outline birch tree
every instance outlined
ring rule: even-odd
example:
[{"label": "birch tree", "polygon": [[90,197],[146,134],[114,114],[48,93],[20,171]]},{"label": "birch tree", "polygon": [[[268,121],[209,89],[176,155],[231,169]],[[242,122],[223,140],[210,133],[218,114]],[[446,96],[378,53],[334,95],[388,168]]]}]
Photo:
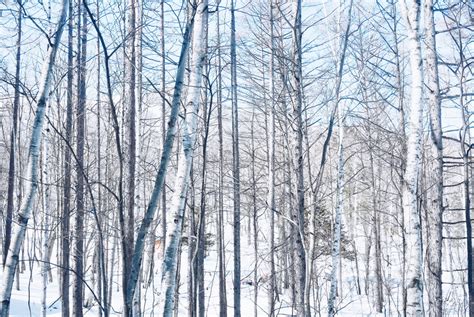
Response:
[{"label": "birch tree", "polygon": [[339,104],[338,109],[339,130],[338,147],[338,151],[337,155],[338,159],[336,194],[336,207],[334,219],[334,228],[332,250],[332,258],[331,279],[330,290],[328,298],[328,317],[332,317],[335,316],[336,312],[335,302],[337,289],[337,282],[338,284],[337,275],[341,262],[341,236],[342,218],[344,199],[343,200],[344,190],[344,134],[344,116],[342,107]]},{"label": "birch tree", "polygon": [[[349,4],[348,15],[348,19],[341,45],[342,47],[341,54],[336,63],[338,70],[336,78],[336,83],[335,94],[336,102],[334,108],[337,111],[339,123],[338,156],[337,178],[336,191],[336,205],[334,221],[334,226],[332,252],[331,284],[328,299],[328,316],[331,317],[336,314],[335,302],[337,289],[337,273],[341,264],[340,256],[341,250],[341,232],[343,205],[344,201],[343,199],[344,165],[344,114],[340,100],[341,98],[340,94],[345,60],[346,56],[345,56],[351,27],[352,7],[353,1],[351,0]],[[333,53],[335,57],[337,55],[335,49]],[[323,164],[321,164],[321,169],[323,168]],[[339,3],[339,11],[341,7]]]},{"label": "birch tree", "polygon": [[422,316],[423,312],[423,291],[422,268],[423,259],[420,214],[418,206],[418,183],[421,158],[422,127],[423,107],[422,101],[423,87],[423,77],[421,53],[420,28],[420,14],[421,6],[420,1],[414,0],[405,0],[400,2],[401,12],[407,28],[407,34],[408,50],[410,54],[411,84],[410,109],[406,161],[405,183],[403,189],[403,197],[407,250],[406,264],[407,268],[407,314],[410,316]]},{"label": "birch tree", "polygon": [[[51,167],[50,163],[49,142],[45,136],[43,143],[43,148],[42,175],[41,179],[42,187],[42,203],[43,207],[42,226],[42,238],[41,277],[42,283],[41,306],[41,316],[46,317],[47,309],[46,301],[47,299],[47,292],[49,261],[48,255],[49,251],[50,230],[49,226],[51,209],[50,199],[51,185],[50,172]],[[50,108],[49,104],[46,108]]]},{"label": "birch tree", "polygon": [[18,263],[20,251],[24,241],[26,229],[32,210],[38,186],[39,157],[41,144],[42,133],[44,122],[47,102],[49,97],[49,90],[50,86],[57,53],[68,12],[68,0],[61,1],[61,11],[54,34],[54,38],[50,40],[47,54],[42,68],[41,79],[39,85],[40,89],[38,94],[36,112],[30,139],[30,144],[29,148],[27,174],[25,178],[27,182],[26,194],[17,217],[17,221],[14,225],[14,233],[11,245],[8,251],[7,259],[3,274],[3,280],[1,294],[2,306],[0,316],[7,317],[9,314],[11,294],[14,278]]},{"label": "birch tree", "polygon": [[176,288],[176,279],[178,248],[181,239],[186,197],[188,188],[192,161],[198,113],[200,105],[200,97],[203,66],[206,52],[205,47],[205,35],[207,31],[208,11],[208,5],[207,0],[197,2],[195,22],[195,27],[193,33],[193,50],[190,65],[191,72],[189,82],[189,88],[183,122],[182,141],[182,148],[179,155],[178,162],[178,169],[176,177],[173,195],[170,208],[176,215],[174,228],[168,245],[165,254],[163,265],[162,285],[166,292],[164,295],[163,316],[171,316],[173,312]]}]

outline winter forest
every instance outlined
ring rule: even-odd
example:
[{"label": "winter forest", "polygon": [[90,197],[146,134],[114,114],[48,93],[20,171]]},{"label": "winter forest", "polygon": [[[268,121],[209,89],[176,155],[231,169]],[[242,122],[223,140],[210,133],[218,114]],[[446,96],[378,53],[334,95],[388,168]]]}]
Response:
[{"label": "winter forest", "polygon": [[474,263],[471,201],[474,197],[474,138],[470,132],[474,102],[474,0],[0,0],[0,181],[1,317],[14,316],[166,316],[212,317],[283,316],[474,316]]}]

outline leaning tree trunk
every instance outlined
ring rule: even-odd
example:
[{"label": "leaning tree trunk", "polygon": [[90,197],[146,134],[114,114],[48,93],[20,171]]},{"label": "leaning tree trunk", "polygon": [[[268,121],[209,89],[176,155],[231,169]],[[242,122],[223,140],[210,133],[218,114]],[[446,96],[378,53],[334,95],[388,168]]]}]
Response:
[{"label": "leaning tree trunk", "polygon": [[417,199],[422,135],[422,122],[423,108],[422,104],[423,78],[419,29],[420,11],[420,2],[416,0],[407,0],[401,2],[401,11],[407,25],[408,45],[410,56],[411,78],[411,104],[409,124],[409,132],[407,144],[407,154],[405,180],[403,191],[404,216],[406,226],[407,260],[407,314],[410,316],[423,316],[423,292],[422,269],[423,258],[422,249],[422,235],[420,219],[420,212]]},{"label": "leaning tree trunk", "polygon": [[178,252],[178,248],[181,240],[186,197],[190,174],[193,152],[200,99],[202,76],[202,71],[206,52],[204,39],[207,31],[208,11],[208,7],[207,0],[201,0],[197,6],[195,28],[193,34],[193,50],[190,67],[191,71],[189,82],[189,88],[183,124],[182,140],[183,144],[178,160],[178,168],[171,205],[171,210],[177,215],[175,221],[175,226],[166,250],[163,266],[162,286],[166,290],[163,311],[163,316],[171,317],[173,312],[177,284],[176,277]]},{"label": "leaning tree trunk", "polygon": [[57,52],[61,41],[61,37],[66,21],[68,10],[68,0],[63,0],[61,6],[61,12],[55,32],[55,36],[52,42],[52,46],[48,48],[48,50],[42,70],[41,79],[39,86],[37,109],[32,130],[29,151],[27,173],[25,180],[29,180],[27,183],[26,194],[21,206],[14,229],[13,239],[9,249],[6,263],[3,274],[3,282],[1,294],[2,306],[0,316],[5,317],[9,315],[10,302],[11,294],[15,273],[18,263],[20,251],[24,241],[28,221],[31,214],[38,186],[39,155],[40,151],[42,133],[45,116],[46,106],[49,95],[49,89],[50,85]]},{"label": "leaning tree trunk", "polygon": [[439,96],[439,83],[437,57],[433,9],[433,0],[426,0],[424,4],[425,39],[426,87],[428,98],[430,121],[431,138],[436,158],[434,170],[432,176],[434,187],[430,201],[431,203],[427,219],[427,271],[427,287],[429,303],[429,316],[434,317],[441,317],[443,300],[442,291],[442,224],[443,202],[443,150],[442,135],[441,112],[441,102]]}]

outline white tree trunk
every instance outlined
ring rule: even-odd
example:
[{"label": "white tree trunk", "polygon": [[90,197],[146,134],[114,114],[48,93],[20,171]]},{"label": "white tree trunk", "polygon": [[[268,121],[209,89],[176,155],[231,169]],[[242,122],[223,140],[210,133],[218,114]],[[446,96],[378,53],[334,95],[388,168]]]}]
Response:
[{"label": "white tree trunk", "polygon": [[48,270],[49,266],[48,264],[49,258],[49,220],[50,222],[49,215],[51,210],[50,201],[50,180],[49,175],[50,171],[49,160],[49,148],[48,143],[46,140],[43,145],[43,191],[43,209],[42,244],[42,261],[41,266],[42,286],[41,309],[41,313],[43,317],[46,317],[47,307],[46,303],[47,297]]},{"label": "white tree trunk", "polygon": [[[178,167],[170,211],[176,214],[175,227],[171,235],[169,243],[166,249],[163,266],[162,289],[166,289],[164,296],[163,316],[171,317],[173,312],[176,287],[176,278],[178,247],[181,239],[186,197],[190,174],[196,131],[198,112],[200,105],[200,97],[202,77],[202,69],[206,51],[204,41],[207,25],[208,5],[207,0],[203,0],[198,3],[195,21],[195,25],[193,35],[193,48],[190,68],[191,72],[189,85],[189,89],[186,102],[185,116],[183,122],[182,141],[183,145],[178,160]],[[163,301],[159,301],[161,305]]]},{"label": "white tree trunk", "polygon": [[[332,255],[331,284],[328,299],[328,316],[333,317],[336,312],[335,302],[337,291],[337,273],[340,266],[340,246],[343,204],[343,192],[344,170],[344,149],[343,145],[344,133],[343,121],[344,117],[343,110],[340,103],[340,95],[347,49],[351,26],[353,1],[349,3],[347,24],[344,31],[344,36],[338,46],[333,45],[333,55],[336,60],[337,69],[335,89],[335,96],[336,100],[331,117],[335,116],[333,111],[337,111],[339,123],[338,165],[337,190],[337,195],[335,215],[335,221],[333,234]],[[343,9],[340,2],[338,5],[339,16],[341,20]],[[338,54],[336,47],[339,47],[340,54]],[[320,173],[324,167],[322,163]],[[330,135],[329,134],[327,142],[329,142]]]},{"label": "white tree trunk", "polygon": [[330,290],[328,300],[328,317],[332,317],[335,316],[336,312],[335,302],[337,290],[337,273],[341,264],[340,257],[341,231],[342,222],[344,181],[344,148],[343,144],[344,138],[344,124],[343,111],[340,105],[338,106],[339,132],[338,157],[337,191],[335,217],[334,230],[333,234],[332,255],[331,282]]},{"label": "white tree trunk", "polygon": [[422,269],[423,258],[422,249],[422,235],[420,220],[420,212],[418,208],[417,192],[420,163],[421,159],[422,125],[423,108],[422,104],[423,82],[423,76],[419,30],[420,16],[420,3],[416,0],[404,0],[400,2],[402,15],[406,23],[408,39],[407,38],[410,58],[411,78],[411,95],[409,127],[407,145],[407,154],[405,180],[403,191],[404,216],[406,226],[407,260],[407,279],[406,283],[407,291],[407,316],[422,316],[423,292]]},{"label": "white tree trunk", "polygon": [[38,185],[39,155],[47,101],[49,97],[49,89],[57,53],[68,12],[68,0],[62,0],[61,11],[56,30],[52,46],[49,48],[42,68],[41,79],[39,86],[37,109],[33,125],[29,149],[27,173],[25,180],[26,181],[25,196],[13,228],[13,235],[12,242],[9,248],[7,259],[3,274],[3,283],[1,291],[2,308],[0,316],[5,317],[9,316],[9,311],[11,294],[15,273],[18,263],[19,255],[25,236],[26,228],[32,209]]}]

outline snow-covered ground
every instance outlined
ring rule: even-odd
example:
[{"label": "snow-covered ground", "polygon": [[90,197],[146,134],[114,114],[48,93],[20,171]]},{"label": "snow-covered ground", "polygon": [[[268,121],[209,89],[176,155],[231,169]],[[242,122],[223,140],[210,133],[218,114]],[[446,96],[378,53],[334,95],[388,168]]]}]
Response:
[{"label": "snow-covered ground", "polygon": [[[20,291],[14,290],[12,295],[11,312],[11,317],[41,316],[41,276],[36,267],[31,275],[28,269],[20,276]],[[385,314],[376,314],[370,301],[371,295],[356,295],[353,276],[347,276],[343,285],[344,292],[342,298],[338,298],[338,316],[375,316],[399,316],[400,306],[396,307],[396,293],[391,299],[390,304],[386,301]],[[206,258],[205,280],[206,284],[206,298],[210,299],[206,302],[207,316],[218,316],[219,308],[219,297],[217,267],[217,258],[212,254]],[[160,287],[158,281],[161,272],[157,272],[154,283],[147,289],[141,289],[142,305],[146,308],[142,311],[144,316],[156,316],[156,309]],[[61,316],[61,305],[56,276],[53,276],[54,282],[48,285],[47,308],[47,316]],[[254,316],[254,286],[242,282],[242,316]],[[186,262],[184,257],[186,253],[184,249],[182,261],[182,271],[180,283],[179,316],[187,316]],[[252,280],[253,272],[253,253],[251,248],[242,248],[249,251],[242,258],[242,275],[244,282],[248,274],[247,280]],[[289,289],[280,296],[280,300],[277,304],[278,312],[277,316],[292,316]],[[260,284],[257,308],[258,316],[267,316],[268,297],[265,284]],[[112,316],[121,316],[121,289],[114,286],[112,297]],[[233,316],[232,271],[227,270],[227,289],[228,315]],[[98,316],[98,306],[94,303],[94,307],[84,309],[86,316]],[[453,290],[446,289],[445,298],[449,296],[451,300],[463,302]],[[322,295],[320,312],[314,316],[326,316],[325,304],[326,296]],[[446,316],[467,316],[464,312],[451,310]],[[228,269],[233,265],[228,261]],[[86,298],[91,295],[86,292]]]},{"label": "snow-covered ground", "polygon": [[[375,313],[373,288],[370,284],[368,296],[364,294],[365,284],[365,263],[360,263],[363,257],[363,240],[355,245],[360,245],[359,256],[359,278],[362,295],[357,295],[357,283],[356,262],[343,258],[341,271],[343,283],[337,300],[338,316],[401,316],[400,262],[394,257],[390,257],[390,265],[384,267],[384,313],[380,314]],[[10,315],[19,317],[34,316],[41,316],[41,308],[42,280],[39,264],[35,262],[31,273],[29,264],[20,276],[20,290],[13,289]],[[241,301],[242,317],[254,316],[255,307],[253,282],[255,262],[255,250],[247,239],[242,239],[242,251],[241,266],[242,270]],[[463,274],[459,272],[443,273],[445,305],[445,316],[466,316],[466,303],[461,283]],[[206,301],[207,316],[219,316],[218,259],[215,245],[210,247],[204,265],[205,269]],[[326,305],[329,283],[330,258],[318,258],[316,273],[319,286],[312,294],[312,303],[318,302],[319,309],[313,316],[327,316]],[[161,267],[157,264],[154,279],[149,288],[140,288],[140,294],[143,316],[157,316],[157,307],[159,303],[161,272]],[[232,234],[231,225],[225,227],[226,255],[226,272],[228,316],[233,316],[233,283]],[[187,259],[188,250],[184,245],[181,257],[181,270],[179,284],[179,303],[178,316],[188,316],[187,283],[188,264]],[[48,284],[47,297],[47,316],[61,316],[61,308],[57,270],[53,267],[52,274],[53,282]],[[262,225],[258,251],[257,278],[265,278],[269,272],[267,255],[269,250],[264,235],[266,222],[262,220]],[[122,308],[122,291],[120,285],[120,264],[116,263],[115,267],[112,291],[112,316],[120,316]],[[282,291],[276,304],[277,312],[276,316],[297,316],[291,307],[291,289]],[[258,316],[268,316],[268,283],[261,282],[258,289],[257,310]],[[85,289],[85,300],[92,305],[84,310],[86,316],[98,316],[99,308],[90,291]],[[445,267],[448,271],[459,262],[456,258],[460,257],[459,248],[453,248],[458,253],[445,257]],[[388,254],[396,254],[397,245],[387,243],[383,250]],[[376,283],[373,275],[370,271],[368,283]],[[211,224],[208,231],[215,230]],[[155,259],[159,265],[161,258]],[[425,297],[425,309],[428,304]],[[247,234],[244,229],[243,238]]]}]

